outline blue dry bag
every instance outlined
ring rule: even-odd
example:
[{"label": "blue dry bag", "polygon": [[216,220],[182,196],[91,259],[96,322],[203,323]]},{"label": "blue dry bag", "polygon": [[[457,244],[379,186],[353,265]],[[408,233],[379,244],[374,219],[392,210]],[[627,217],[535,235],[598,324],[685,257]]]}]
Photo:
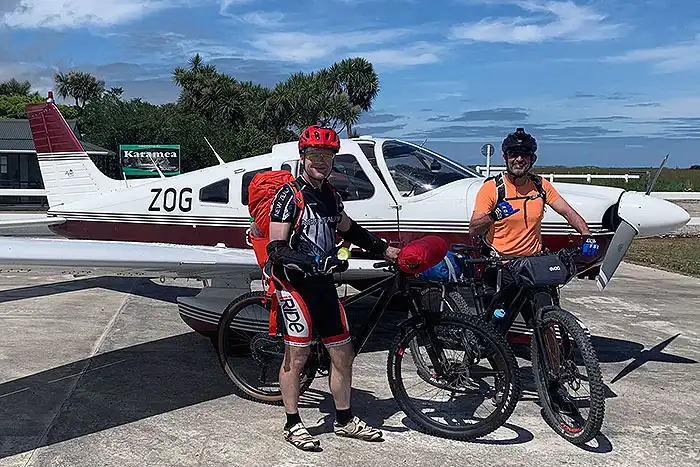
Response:
[{"label": "blue dry bag", "polygon": [[448,252],[441,262],[419,274],[419,277],[424,280],[447,282],[455,282],[462,274],[461,268],[457,265],[457,256],[452,252]]}]

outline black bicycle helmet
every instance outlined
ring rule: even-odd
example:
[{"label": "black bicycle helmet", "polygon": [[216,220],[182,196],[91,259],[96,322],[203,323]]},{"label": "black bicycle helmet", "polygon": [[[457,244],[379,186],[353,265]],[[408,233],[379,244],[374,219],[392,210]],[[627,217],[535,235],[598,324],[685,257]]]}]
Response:
[{"label": "black bicycle helmet", "polygon": [[510,134],[503,140],[502,147],[503,153],[507,155],[512,153],[519,154],[525,154],[534,155],[537,150],[537,144],[536,139],[524,131],[524,128],[517,128],[515,132]]}]

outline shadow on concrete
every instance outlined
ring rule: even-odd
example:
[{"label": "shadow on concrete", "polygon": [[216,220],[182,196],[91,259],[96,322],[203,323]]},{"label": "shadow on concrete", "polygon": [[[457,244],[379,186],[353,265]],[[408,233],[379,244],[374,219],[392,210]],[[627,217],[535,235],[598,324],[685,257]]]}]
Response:
[{"label": "shadow on concrete", "polygon": [[[386,426],[384,422],[401,410],[393,398],[385,399],[378,399],[370,392],[353,387],[352,398],[353,414],[358,415],[370,425],[386,432],[405,432],[411,430],[422,433],[426,433],[423,429],[406,416],[402,417],[403,427]],[[332,432],[335,418],[335,408],[331,392],[310,389],[301,397],[304,403],[315,406],[324,415],[317,424],[307,424],[310,434],[315,435]],[[468,441],[474,443],[499,445],[522,444],[530,441],[535,438],[531,432],[511,423],[507,423],[498,430],[506,429],[516,433],[515,437],[504,439],[480,439]]]},{"label": "shadow on concrete", "polygon": [[[666,347],[680,335],[679,333],[655,345],[651,349],[645,350],[644,344],[628,340],[598,336],[592,336],[591,340],[600,364],[625,362],[631,360],[629,364],[613,377],[609,384],[613,384],[641,367],[646,363],[652,361],[674,364],[697,364],[698,361],[682,356],[662,352]],[[514,344],[513,348],[517,357],[530,361],[530,345]],[[531,389],[535,388],[530,367],[529,372],[529,385],[525,385]],[[606,385],[606,397],[616,397],[615,393]],[[528,374],[523,374],[526,379]]]},{"label": "shadow on concrete", "polygon": [[608,453],[612,451],[613,447],[611,441],[605,435],[601,433],[592,440],[585,444],[581,445],[573,445],[585,451],[593,453],[602,454]]},{"label": "shadow on concrete", "polygon": [[676,364],[697,364],[697,361],[686,357],[665,353],[662,351],[681,334],[679,333],[653,346],[651,349],[645,350],[645,345],[639,343],[595,336],[591,339],[601,362],[622,362],[631,359],[633,360],[613,378],[610,383],[613,384],[637,369],[646,363],[651,361]]},{"label": "shadow on concrete", "polygon": [[64,293],[85,290],[93,288],[100,288],[123,293],[128,293],[146,298],[156,299],[175,304],[178,296],[194,296],[202,290],[197,287],[185,287],[155,283],[148,279],[144,278],[113,276],[99,276],[38,285],[4,290],[0,291],[0,303],[10,302],[30,298],[44,297]]},{"label": "shadow on concrete", "polygon": [[231,383],[217,365],[216,356],[208,340],[193,332],[104,353],[9,382],[0,385],[0,457],[5,457],[90,434],[231,394]]}]

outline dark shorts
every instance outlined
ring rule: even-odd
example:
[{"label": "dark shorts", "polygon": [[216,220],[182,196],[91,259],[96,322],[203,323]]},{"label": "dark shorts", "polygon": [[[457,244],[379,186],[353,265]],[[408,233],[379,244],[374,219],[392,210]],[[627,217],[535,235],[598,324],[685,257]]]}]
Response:
[{"label": "dark shorts", "polygon": [[344,308],[338,298],[332,275],[319,276],[292,280],[275,280],[275,285],[278,302],[277,314],[284,326],[283,336],[286,344],[301,347],[310,345],[314,335],[318,335],[326,347],[337,346],[350,342],[350,335],[348,323]]}]

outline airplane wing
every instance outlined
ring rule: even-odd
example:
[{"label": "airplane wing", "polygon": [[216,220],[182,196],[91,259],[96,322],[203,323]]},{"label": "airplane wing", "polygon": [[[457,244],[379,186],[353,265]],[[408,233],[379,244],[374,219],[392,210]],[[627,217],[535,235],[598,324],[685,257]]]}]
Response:
[{"label": "airplane wing", "polygon": [[65,222],[65,218],[58,216],[53,216],[29,214],[2,214],[0,217],[0,229],[7,228],[14,228],[32,226],[45,226],[61,224]]},{"label": "airplane wing", "polygon": [[[0,241],[0,270],[28,268],[36,268],[81,274],[119,275],[149,277],[192,278],[209,279],[251,274],[260,270],[253,249],[132,242],[80,240],[57,238],[24,238],[2,237]],[[372,267],[378,260],[350,259],[349,269],[342,274],[343,279],[380,277],[387,274]]]}]

